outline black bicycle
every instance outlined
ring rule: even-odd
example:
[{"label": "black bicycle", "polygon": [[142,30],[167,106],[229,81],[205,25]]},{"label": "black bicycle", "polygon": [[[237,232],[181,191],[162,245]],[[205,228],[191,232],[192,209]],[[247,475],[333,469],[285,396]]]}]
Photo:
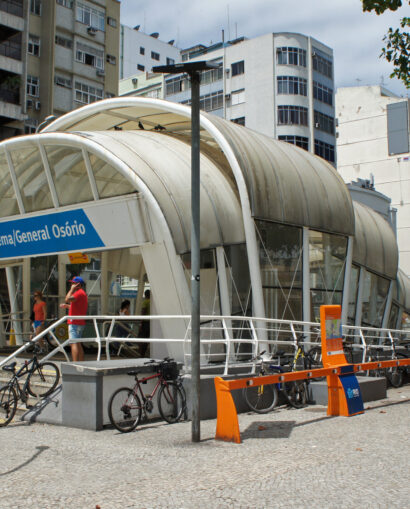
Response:
[{"label": "black bicycle", "polygon": [[[135,384],[133,388],[119,388],[112,394],[108,406],[108,413],[111,424],[122,433],[133,431],[137,426],[141,420],[142,412],[146,414],[152,412],[154,407],[153,403],[153,399],[159,388],[157,399],[159,413],[164,420],[169,423],[174,423],[179,421],[186,412],[186,395],[179,376],[179,371],[176,363],[170,358],[165,358],[161,363],[151,360],[143,364],[151,364],[157,373],[142,378],[138,378],[139,371],[131,371],[127,374],[135,377]],[[156,379],[156,384],[150,394],[144,394],[142,389],[141,384],[145,384],[150,380]]]},{"label": "black bicycle", "polygon": [[[21,399],[29,409],[28,400],[29,396],[44,398],[53,392],[57,386],[60,378],[59,368],[53,363],[48,361],[44,362],[38,361],[37,354],[41,352],[41,348],[36,344],[34,346],[34,354],[32,360],[25,360],[22,366],[17,371],[17,362],[13,362],[9,365],[3,366],[2,370],[13,373],[7,384],[0,388],[0,426],[5,426],[10,423],[16,413],[18,400]],[[27,375],[23,385],[21,386],[19,380]]]}]

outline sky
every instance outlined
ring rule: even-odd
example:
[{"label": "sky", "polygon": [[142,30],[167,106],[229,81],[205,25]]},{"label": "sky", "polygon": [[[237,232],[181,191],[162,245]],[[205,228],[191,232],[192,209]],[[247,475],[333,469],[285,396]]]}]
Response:
[{"label": "sky", "polygon": [[146,33],[159,32],[159,39],[166,42],[175,38],[175,45],[181,48],[186,48],[198,43],[206,45],[220,41],[225,29],[225,40],[243,36],[250,38],[272,32],[294,32],[312,36],[333,49],[335,65],[335,87],[373,85],[382,85],[400,96],[408,96],[410,93],[399,80],[388,78],[392,70],[392,65],[379,57],[383,43],[382,39],[390,27],[397,28],[401,17],[410,16],[410,8],[407,0],[403,0],[404,7],[395,12],[387,11],[379,16],[373,13],[363,13],[361,0],[162,0],[121,0],[121,23],[130,26],[141,25],[140,29]]}]

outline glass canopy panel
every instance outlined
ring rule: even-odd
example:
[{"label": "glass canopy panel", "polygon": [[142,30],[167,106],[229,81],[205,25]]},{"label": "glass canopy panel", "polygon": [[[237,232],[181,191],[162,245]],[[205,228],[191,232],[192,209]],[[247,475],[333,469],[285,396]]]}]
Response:
[{"label": "glass canopy panel", "polygon": [[352,264],[351,270],[349,292],[348,317],[348,323],[354,325],[355,323],[357,303],[358,285],[359,282],[360,268]]},{"label": "glass canopy panel", "polygon": [[51,173],[56,190],[60,206],[85,202],[93,200],[92,192],[87,171],[81,150],[73,147],[65,146],[44,145]]},{"label": "glass canopy panel", "polygon": [[302,257],[303,249],[301,228],[275,223],[259,220],[255,220],[259,240],[259,251],[262,282],[264,294],[266,317],[273,318],[300,320],[302,316]]},{"label": "glass canopy panel", "polygon": [[118,170],[114,168],[105,161],[97,157],[97,156],[89,152],[89,156],[99,195],[100,198],[105,198],[123,195],[135,192],[135,190],[132,185]]},{"label": "glass canopy panel", "polygon": [[375,274],[368,271],[366,271],[365,275],[363,291],[362,318],[362,326],[381,327],[390,281]]},{"label": "glass canopy panel", "polygon": [[0,200],[1,204],[0,213],[0,217],[6,217],[18,214],[20,213],[12,182],[10,173],[5,154],[0,152]]},{"label": "glass canopy panel", "polygon": [[16,175],[18,184],[24,207],[26,213],[50,208],[54,207],[51,196],[51,194],[39,151],[37,146],[26,146],[20,147],[16,150],[10,150],[10,154]]},{"label": "glass canopy panel", "polygon": [[311,315],[311,320],[318,320],[320,316],[320,306],[324,304],[342,304],[342,293],[344,281],[344,272],[347,247],[347,238],[342,236],[315,231],[310,230],[309,233],[309,249],[311,302],[312,306]]}]

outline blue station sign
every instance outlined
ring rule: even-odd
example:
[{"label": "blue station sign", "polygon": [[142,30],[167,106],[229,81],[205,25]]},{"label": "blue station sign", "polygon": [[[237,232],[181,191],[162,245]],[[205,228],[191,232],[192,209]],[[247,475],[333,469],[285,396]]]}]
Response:
[{"label": "blue station sign", "polygon": [[0,259],[73,251],[82,251],[101,247],[105,247],[105,245],[83,209],[68,211],[43,215],[4,222],[0,222]]}]

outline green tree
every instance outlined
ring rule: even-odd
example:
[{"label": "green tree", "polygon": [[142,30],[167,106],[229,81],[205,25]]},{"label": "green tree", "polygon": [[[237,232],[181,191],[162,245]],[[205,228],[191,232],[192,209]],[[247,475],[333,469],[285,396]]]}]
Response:
[{"label": "green tree", "polygon": [[[386,45],[381,52],[380,57],[384,58],[389,62],[393,63],[393,71],[390,75],[391,78],[396,77],[404,83],[406,88],[410,88],[410,36],[409,32],[410,24],[410,17],[403,17],[400,22],[400,27],[405,30],[401,31],[400,28],[393,29],[391,26],[383,39]],[[388,10],[395,11],[402,6],[402,0],[362,0],[363,11],[367,12],[375,11],[378,16]],[[410,5],[410,0],[405,0],[406,4]]]}]

